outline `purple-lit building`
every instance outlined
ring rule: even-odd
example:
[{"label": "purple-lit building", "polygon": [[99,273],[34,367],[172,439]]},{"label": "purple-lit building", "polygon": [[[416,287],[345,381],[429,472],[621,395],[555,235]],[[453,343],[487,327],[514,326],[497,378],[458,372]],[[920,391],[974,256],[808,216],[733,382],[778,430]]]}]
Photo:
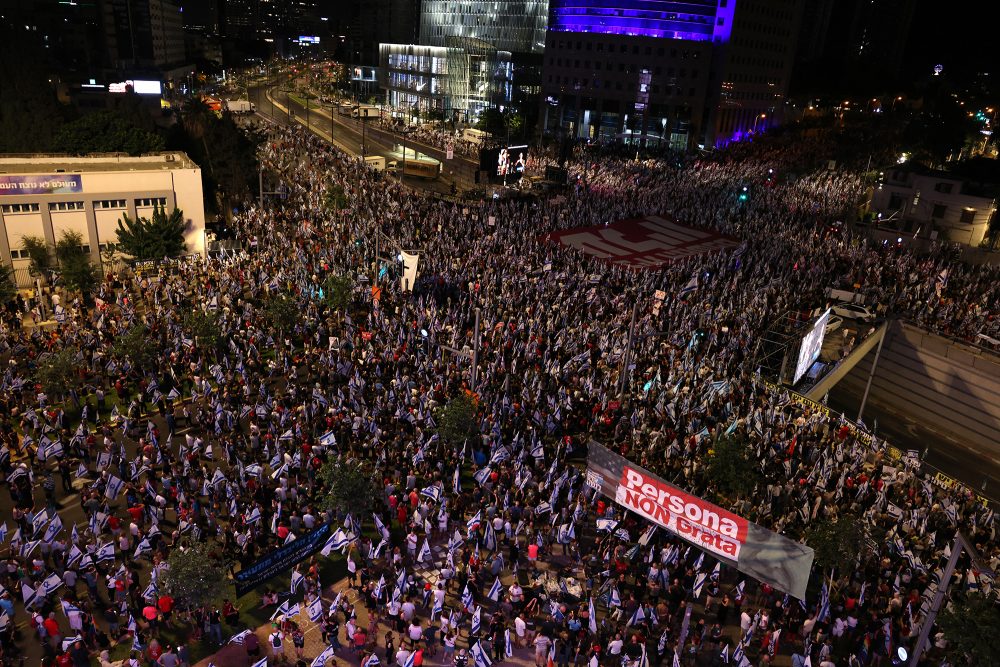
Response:
[{"label": "purple-lit building", "polygon": [[789,82],[803,0],[690,0],[682,3],[669,0],[551,0],[542,79],[544,128],[550,132],[564,130],[579,138],[669,144],[682,149],[698,144],[720,145],[766,129],[780,122]]}]

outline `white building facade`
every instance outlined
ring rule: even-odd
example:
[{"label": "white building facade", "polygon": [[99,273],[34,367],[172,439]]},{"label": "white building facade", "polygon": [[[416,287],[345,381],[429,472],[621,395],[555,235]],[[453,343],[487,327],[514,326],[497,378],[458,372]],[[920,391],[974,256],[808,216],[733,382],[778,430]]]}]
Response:
[{"label": "white building facade", "polygon": [[182,151],[133,157],[123,156],[96,156],[74,157],[46,156],[0,157],[0,256],[4,264],[14,269],[20,283],[27,272],[29,260],[23,246],[23,237],[42,237],[53,248],[65,230],[79,232],[84,241],[84,249],[97,265],[101,265],[101,252],[117,242],[118,221],[126,214],[132,219],[151,216],[156,206],[162,206],[169,214],[175,207],[181,210],[186,224],[185,235],[186,252],[203,254],[205,250],[205,219],[201,169]]}]

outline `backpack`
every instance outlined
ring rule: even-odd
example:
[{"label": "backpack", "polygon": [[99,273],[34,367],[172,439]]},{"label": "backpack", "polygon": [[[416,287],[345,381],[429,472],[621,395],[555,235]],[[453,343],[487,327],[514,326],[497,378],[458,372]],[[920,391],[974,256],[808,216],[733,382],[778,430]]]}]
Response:
[{"label": "backpack", "polygon": [[271,643],[274,648],[281,648],[281,637],[279,633],[276,632],[271,634]]}]

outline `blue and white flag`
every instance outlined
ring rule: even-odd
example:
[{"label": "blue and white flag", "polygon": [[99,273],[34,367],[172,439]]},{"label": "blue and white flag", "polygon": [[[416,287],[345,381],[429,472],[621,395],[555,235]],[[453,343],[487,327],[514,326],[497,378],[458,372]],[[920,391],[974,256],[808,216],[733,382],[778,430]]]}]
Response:
[{"label": "blue and white flag", "polygon": [[473,599],[470,591],[467,585],[466,585],[462,593],[462,603],[466,610],[471,612],[473,604]]},{"label": "blue and white flag", "polygon": [[467,530],[471,532],[479,525],[482,523],[482,513],[480,509],[470,520],[467,521]]},{"label": "blue and white flag", "polygon": [[97,562],[99,563],[108,560],[115,560],[115,546],[113,541],[100,546],[97,551]]},{"label": "blue and white flag", "polygon": [[340,550],[348,546],[352,541],[342,529],[338,528],[328,539],[321,551],[321,553],[324,557],[328,557],[332,550]]},{"label": "blue and white flag", "polygon": [[723,649],[720,655],[721,660],[725,663],[729,665],[729,644],[727,643]]},{"label": "blue and white flag", "polygon": [[505,657],[509,658],[513,656],[512,642],[511,639],[510,628],[506,629],[504,634],[505,644]]},{"label": "blue and white flag", "polygon": [[698,277],[697,272],[688,283],[679,291],[678,295],[682,297],[698,289],[699,285]]},{"label": "blue and white flag", "polygon": [[328,646],[323,652],[312,661],[311,667],[325,667],[327,661],[334,657],[334,650],[332,646]]},{"label": "blue and white flag", "polygon": [[614,608],[617,607],[621,607],[622,604],[619,592],[616,586],[612,586],[609,592],[608,607]]},{"label": "blue and white flag", "polygon": [[265,656],[258,661],[254,663],[251,667],[267,667],[268,658]]},{"label": "blue and white flag", "polygon": [[379,667],[380,663],[379,659],[375,653],[372,653],[366,660],[361,667]]},{"label": "blue and white flag", "polygon": [[591,596],[588,603],[589,629],[592,635],[596,635],[598,630],[596,611],[593,599]]},{"label": "blue and white flag", "polygon": [[475,645],[469,649],[473,659],[473,667],[492,667],[492,662],[486,652],[478,641],[477,641]]},{"label": "blue and white flag", "polygon": [[634,626],[639,624],[645,622],[646,618],[643,608],[640,604],[636,609],[632,616],[627,623],[627,626]]},{"label": "blue and white flag", "polygon": [[313,601],[309,603],[307,610],[309,618],[312,622],[317,623],[323,618],[323,602],[321,597],[317,596]]},{"label": "blue and white flag", "polygon": [[502,590],[502,585],[499,577],[496,577],[495,581],[490,590],[487,596],[490,599],[496,602],[499,601],[499,597]]},{"label": "blue and white flag", "polygon": [[383,539],[388,539],[390,535],[389,531],[381,519],[377,514],[373,514],[373,518],[375,526],[378,531],[380,535]]},{"label": "blue and white flag", "polygon": [[456,495],[461,493],[460,468],[457,464],[455,470],[453,474],[453,491]]},{"label": "blue and white flag", "polygon": [[476,482],[481,485],[485,484],[491,473],[492,472],[489,466],[486,466],[475,472],[473,476]]},{"label": "blue and white flag", "polygon": [[293,570],[291,574],[290,585],[290,594],[294,595],[304,582],[306,577],[299,572],[294,570]]},{"label": "blue and white flag", "polygon": [[432,502],[436,503],[440,501],[441,491],[440,487],[435,484],[425,487],[419,494],[423,496],[429,498]]},{"label": "blue and white flag", "polygon": [[480,632],[481,626],[481,607],[476,607],[471,619],[471,634],[476,635]]},{"label": "blue and white flag", "polygon": [[617,520],[605,518],[597,518],[596,521],[596,530],[599,532],[609,532],[615,529],[618,524]]},{"label": "blue and white flag", "polygon": [[433,557],[429,544],[429,540],[425,538],[425,540],[422,546],[418,555],[418,562],[422,563],[431,561]]}]

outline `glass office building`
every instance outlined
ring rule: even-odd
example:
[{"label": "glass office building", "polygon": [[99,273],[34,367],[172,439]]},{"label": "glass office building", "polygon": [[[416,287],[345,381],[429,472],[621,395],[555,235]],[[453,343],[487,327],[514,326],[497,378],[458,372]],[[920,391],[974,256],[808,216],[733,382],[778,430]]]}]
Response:
[{"label": "glass office building", "polygon": [[541,54],[545,47],[545,36],[550,0],[423,0],[420,27],[420,44],[446,47],[452,38],[471,38],[484,41],[501,51],[509,51],[515,54]]},{"label": "glass office building", "polygon": [[511,95],[511,52],[499,50],[485,42],[471,38],[452,38],[447,47],[401,44],[380,44],[380,86],[385,90],[387,103],[397,109],[409,109],[426,117],[430,111],[448,116],[455,111],[465,112],[470,119],[477,117],[484,109],[509,102]]}]

